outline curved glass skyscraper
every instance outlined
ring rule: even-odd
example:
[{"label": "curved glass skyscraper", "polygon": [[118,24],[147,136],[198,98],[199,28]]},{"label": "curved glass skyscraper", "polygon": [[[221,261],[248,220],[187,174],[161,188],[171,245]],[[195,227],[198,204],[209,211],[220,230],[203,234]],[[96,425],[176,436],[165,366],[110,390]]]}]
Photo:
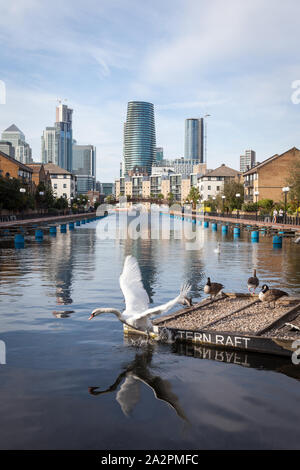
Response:
[{"label": "curved glass skyscraper", "polygon": [[126,122],[124,128],[124,150],[125,176],[131,171],[138,168],[140,172],[151,174],[151,169],[152,165],[155,161],[155,154],[156,140],[155,131],[154,108],[153,104],[151,103],[139,101],[132,101],[128,103]]},{"label": "curved glass skyscraper", "polygon": [[203,118],[197,119],[191,118],[185,120],[185,159],[196,160],[200,163],[204,163],[204,139]]}]

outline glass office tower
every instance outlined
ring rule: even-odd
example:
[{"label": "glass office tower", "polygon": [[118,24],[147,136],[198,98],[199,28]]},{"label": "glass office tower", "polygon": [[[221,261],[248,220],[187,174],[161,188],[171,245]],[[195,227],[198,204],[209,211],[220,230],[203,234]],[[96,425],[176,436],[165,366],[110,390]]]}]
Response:
[{"label": "glass office tower", "polygon": [[185,120],[185,159],[194,160],[198,161],[198,163],[204,163],[205,160],[204,155],[204,119],[202,118],[199,119],[191,118]]},{"label": "glass office tower", "polygon": [[127,176],[129,171],[134,171],[137,167],[139,170],[143,169],[150,176],[152,164],[155,162],[155,154],[156,140],[155,131],[154,108],[152,103],[137,101],[132,101],[128,103],[126,122],[124,128],[124,172]]}]

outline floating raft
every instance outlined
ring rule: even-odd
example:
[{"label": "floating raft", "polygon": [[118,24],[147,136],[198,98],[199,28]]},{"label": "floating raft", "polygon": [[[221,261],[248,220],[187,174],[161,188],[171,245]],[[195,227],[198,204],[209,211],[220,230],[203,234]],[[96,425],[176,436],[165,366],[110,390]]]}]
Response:
[{"label": "floating raft", "polygon": [[[182,309],[172,314],[153,320],[154,332],[150,336],[155,339],[184,342],[209,346],[285,356],[291,356],[297,348],[293,344],[295,340],[300,339],[300,331],[294,330],[284,324],[291,322],[300,328],[300,298],[290,297],[284,297],[277,302],[274,309],[267,306],[258,299],[258,295],[228,293],[211,300],[206,299],[192,307]],[[145,335],[145,333],[124,325],[124,333]]]}]

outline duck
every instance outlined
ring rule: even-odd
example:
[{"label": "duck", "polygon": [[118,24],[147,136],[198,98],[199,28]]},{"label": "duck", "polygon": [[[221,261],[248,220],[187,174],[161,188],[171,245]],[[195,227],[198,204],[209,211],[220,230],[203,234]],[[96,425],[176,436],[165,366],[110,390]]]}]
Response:
[{"label": "duck", "polygon": [[206,285],[204,287],[204,293],[210,295],[211,299],[221,292],[221,291],[224,287],[222,284],[213,282],[213,283],[211,282],[210,277],[209,278],[208,276]]},{"label": "duck", "polygon": [[256,275],[256,269],[254,269],[253,273],[253,277],[249,277],[247,283],[248,287],[248,291],[251,293],[251,289],[253,289],[253,291],[252,293],[255,294],[255,290],[259,285],[259,280]]},{"label": "duck", "polygon": [[279,289],[271,289],[267,286],[269,285],[264,284],[260,293],[259,294],[259,298],[262,302],[266,302],[270,305],[272,302],[274,303],[273,308],[275,308],[275,304],[277,300],[284,296],[288,296],[288,293]]},{"label": "duck", "polygon": [[100,314],[111,313],[115,315],[120,322],[137,330],[145,332],[148,336],[153,330],[153,326],[151,317],[165,313],[178,303],[185,305],[187,301],[189,293],[191,289],[191,285],[187,283],[183,284],[178,296],[166,303],[156,307],[149,308],[150,301],[147,293],[143,285],[141,273],[137,260],[133,255],[128,255],[125,260],[122,274],[119,279],[121,289],[124,295],[126,308],[122,313],[118,309],[112,308],[97,308],[93,310],[89,318],[91,320]]}]

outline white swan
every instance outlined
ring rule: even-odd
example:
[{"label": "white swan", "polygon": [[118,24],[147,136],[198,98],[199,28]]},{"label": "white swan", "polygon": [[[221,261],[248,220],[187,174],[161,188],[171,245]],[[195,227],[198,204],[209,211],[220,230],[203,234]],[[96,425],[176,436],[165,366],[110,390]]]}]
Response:
[{"label": "white swan", "polygon": [[89,320],[93,319],[94,317],[103,313],[114,313],[120,321],[125,324],[134,328],[148,333],[154,330],[150,317],[165,313],[173,307],[177,303],[186,304],[186,297],[191,288],[191,286],[187,283],[182,286],[180,293],[176,298],[162,305],[153,308],[149,308],[149,298],[147,293],[143,286],[141,274],[137,260],[132,256],[127,256],[125,260],[123,271],[120,277],[120,285],[125,299],[126,309],[122,312],[116,309],[110,308],[100,308],[93,310]]}]

